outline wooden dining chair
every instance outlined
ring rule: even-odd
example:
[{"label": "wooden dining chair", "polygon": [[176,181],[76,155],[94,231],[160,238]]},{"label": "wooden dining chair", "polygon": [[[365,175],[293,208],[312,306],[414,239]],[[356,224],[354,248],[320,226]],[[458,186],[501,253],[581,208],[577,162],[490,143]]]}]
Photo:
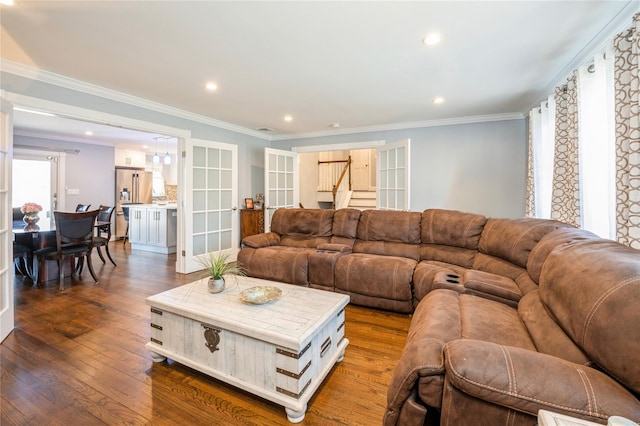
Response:
[{"label": "wooden dining chair", "polygon": [[24,277],[28,277],[33,280],[33,252],[32,248],[14,241],[13,244],[13,253],[14,267],[17,272]]},{"label": "wooden dining chair", "polygon": [[[92,210],[94,211],[72,213],[57,211],[54,212],[54,217],[56,229],[56,247],[48,247],[36,251],[35,256],[50,260],[57,260],[59,271],[59,280],[60,290],[64,290],[64,263],[69,259],[78,259],[79,265],[81,265],[85,259],[92,277],[97,284],[98,280],[93,269],[91,258],[91,254],[94,246],[93,239],[95,222],[100,210]],[[81,268],[74,268],[73,274],[81,272]]]},{"label": "wooden dining chair", "polygon": [[89,211],[91,204],[78,204],[75,211],[78,212],[85,212]]},{"label": "wooden dining chair", "polygon": [[96,235],[93,239],[93,243],[102,262],[106,263],[100,248],[104,246],[107,256],[113,265],[117,267],[117,265],[110,255],[108,244],[111,238],[112,233],[111,228],[111,223],[112,215],[116,207],[100,205],[97,220],[99,222],[104,222],[104,224],[96,225]]}]

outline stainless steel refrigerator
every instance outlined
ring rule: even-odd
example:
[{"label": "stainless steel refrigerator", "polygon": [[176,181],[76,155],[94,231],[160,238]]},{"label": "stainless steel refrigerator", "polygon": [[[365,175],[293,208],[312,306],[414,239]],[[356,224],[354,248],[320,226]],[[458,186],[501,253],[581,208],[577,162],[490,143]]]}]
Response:
[{"label": "stainless steel refrigerator", "polygon": [[115,233],[116,238],[120,238],[124,237],[127,226],[122,209],[122,205],[133,204],[150,204],[152,201],[152,172],[148,172],[143,168],[136,168],[116,167],[115,172],[115,190],[116,210]]}]

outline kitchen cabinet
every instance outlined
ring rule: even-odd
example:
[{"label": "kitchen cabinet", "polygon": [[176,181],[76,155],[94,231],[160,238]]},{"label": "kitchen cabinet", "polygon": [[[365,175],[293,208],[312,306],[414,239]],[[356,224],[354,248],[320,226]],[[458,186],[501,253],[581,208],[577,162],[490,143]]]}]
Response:
[{"label": "kitchen cabinet", "polygon": [[168,205],[164,206],[151,204],[152,205],[137,205],[130,210],[129,225],[129,239],[133,250],[141,250],[167,254],[176,252],[177,238],[177,209],[175,205]]},{"label": "kitchen cabinet", "polygon": [[240,240],[248,236],[259,234],[264,232],[264,211],[261,209],[257,210],[249,209],[241,209],[240,214],[240,228],[241,236]]},{"label": "kitchen cabinet", "polygon": [[140,207],[130,207],[129,212],[129,234],[128,239],[131,244],[146,244],[147,238],[147,209]]}]

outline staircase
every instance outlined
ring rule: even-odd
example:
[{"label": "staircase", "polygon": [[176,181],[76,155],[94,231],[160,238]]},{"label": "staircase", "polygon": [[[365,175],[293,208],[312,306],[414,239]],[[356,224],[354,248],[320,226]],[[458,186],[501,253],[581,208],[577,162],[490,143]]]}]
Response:
[{"label": "staircase", "polygon": [[[338,206],[335,208],[341,208],[345,207],[354,208],[362,210],[367,209],[376,209],[376,191],[347,191],[351,194],[347,206]],[[318,191],[318,201],[322,209],[323,208],[333,208],[333,199],[331,191]]]},{"label": "staircase", "polygon": [[353,191],[353,192],[348,205],[350,208],[354,208],[362,210],[369,209],[376,209],[376,191]]}]

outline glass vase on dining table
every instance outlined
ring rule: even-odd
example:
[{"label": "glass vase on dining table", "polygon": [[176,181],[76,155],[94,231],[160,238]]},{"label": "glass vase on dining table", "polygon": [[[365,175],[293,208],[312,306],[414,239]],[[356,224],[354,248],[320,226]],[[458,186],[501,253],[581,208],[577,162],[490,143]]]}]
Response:
[{"label": "glass vase on dining table", "polygon": [[39,214],[39,212],[27,212],[29,213],[24,213],[23,220],[23,221],[26,225],[24,230],[38,230],[39,226],[37,224],[40,219]]}]

